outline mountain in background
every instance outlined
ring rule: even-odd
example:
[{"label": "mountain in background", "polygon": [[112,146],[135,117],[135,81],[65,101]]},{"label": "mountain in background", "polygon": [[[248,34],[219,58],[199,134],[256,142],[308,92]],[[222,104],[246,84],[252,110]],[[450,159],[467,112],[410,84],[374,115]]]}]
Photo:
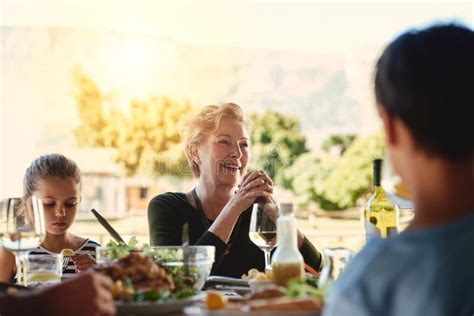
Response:
[{"label": "mountain in background", "polygon": [[8,27],[2,29],[2,46],[1,50],[2,70],[2,143],[6,144],[18,141],[10,136],[16,134],[25,144],[40,148],[46,146],[70,146],[74,144],[72,130],[78,123],[73,92],[72,70],[78,66],[98,84],[102,92],[110,97],[105,108],[118,107],[125,110],[132,99],[146,99],[154,95],[164,95],[180,100],[188,99],[194,105],[205,105],[225,101],[238,103],[248,112],[271,109],[297,117],[301,122],[310,147],[316,149],[324,138],[335,133],[368,133],[377,126],[370,80],[375,59],[380,52],[379,47],[353,51],[349,48],[341,54],[305,53],[286,51],[251,50],[237,48],[192,46],[172,40],[134,34],[119,33],[114,31],[65,28],[42,28]]}]

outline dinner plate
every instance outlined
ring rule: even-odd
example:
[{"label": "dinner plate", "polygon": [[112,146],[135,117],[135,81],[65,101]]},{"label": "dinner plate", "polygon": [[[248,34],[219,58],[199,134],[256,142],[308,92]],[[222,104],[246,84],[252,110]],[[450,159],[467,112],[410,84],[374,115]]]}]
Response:
[{"label": "dinner plate", "polygon": [[157,301],[131,302],[115,302],[116,312],[117,310],[117,315],[124,316],[156,315],[166,315],[176,313],[182,313],[185,307],[192,305],[203,299],[203,294],[199,294],[188,298],[172,300],[161,301]]}]

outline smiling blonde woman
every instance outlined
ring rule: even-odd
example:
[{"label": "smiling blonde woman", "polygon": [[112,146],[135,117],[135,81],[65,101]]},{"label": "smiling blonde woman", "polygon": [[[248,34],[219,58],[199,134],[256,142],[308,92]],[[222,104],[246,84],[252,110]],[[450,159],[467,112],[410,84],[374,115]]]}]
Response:
[{"label": "smiling blonde woman", "polygon": [[[211,274],[235,277],[239,277],[253,267],[264,271],[265,263],[261,250],[250,241],[249,228],[252,205],[256,199],[273,202],[273,183],[264,171],[247,172],[250,156],[249,143],[250,123],[240,107],[232,102],[204,107],[201,112],[188,121],[184,132],[185,138],[187,159],[194,175],[198,180],[197,186],[189,192],[168,192],[157,196],[150,201],[148,209],[150,240],[151,245],[180,245],[182,241],[182,228],[184,223],[189,223],[189,242],[194,245],[212,245],[216,247],[215,261]],[[321,255],[303,235],[298,231],[298,246],[307,264],[317,270],[321,268]]]}]

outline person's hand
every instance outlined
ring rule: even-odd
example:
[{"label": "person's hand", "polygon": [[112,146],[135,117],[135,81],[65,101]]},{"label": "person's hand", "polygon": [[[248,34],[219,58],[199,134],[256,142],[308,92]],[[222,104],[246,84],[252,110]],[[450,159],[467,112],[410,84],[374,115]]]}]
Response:
[{"label": "person's hand", "polygon": [[238,210],[239,213],[241,213],[250,207],[254,202],[275,203],[272,196],[273,190],[273,181],[268,177],[264,171],[254,171],[246,174],[243,178],[236,193],[227,204],[227,207]]},{"label": "person's hand", "polygon": [[[266,192],[256,198],[255,202],[260,203],[276,203],[272,196],[273,192],[273,182],[269,176],[262,170],[258,170],[260,171],[255,171],[247,173],[242,179],[240,186],[239,184],[239,189],[247,190],[251,190],[253,188],[262,189]],[[270,193],[269,195],[265,193]]]},{"label": "person's hand", "polygon": [[[111,293],[112,282],[110,278],[97,273],[86,272],[79,276],[55,286],[48,287],[38,293],[38,299],[36,303],[39,305],[39,310],[43,311],[45,315],[68,315],[87,316],[91,315],[95,316],[99,316],[115,315],[115,309]],[[36,306],[30,306],[34,309]]]},{"label": "person's hand", "polygon": [[84,254],[80,255],[76,255],[70,258],[73,260],[76,270],[80,272],[87,270],[96,266],[96,260],[89,254]]}]

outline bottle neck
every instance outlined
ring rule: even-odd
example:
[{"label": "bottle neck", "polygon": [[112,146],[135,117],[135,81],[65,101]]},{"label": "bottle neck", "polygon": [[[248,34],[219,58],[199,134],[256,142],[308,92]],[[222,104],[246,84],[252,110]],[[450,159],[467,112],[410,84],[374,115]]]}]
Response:
[{"label": "bottle neck", "polygon": [[384,191],[381,185],[375,185],[374,183],[374,192],[375,194],[384,193]]},{"label": "bottle neck", "polygon": [[382,160],[380,159],[375,159],[373,162],[373,182],[374,188],[381,185],[381,178]]},{"label": "bottle neck", "polygon": [[297,233],[295,219],[291,216],[280,216],[277,221],[277,231],[278,247],[288,249],[292,248],[297,249]]}]

